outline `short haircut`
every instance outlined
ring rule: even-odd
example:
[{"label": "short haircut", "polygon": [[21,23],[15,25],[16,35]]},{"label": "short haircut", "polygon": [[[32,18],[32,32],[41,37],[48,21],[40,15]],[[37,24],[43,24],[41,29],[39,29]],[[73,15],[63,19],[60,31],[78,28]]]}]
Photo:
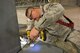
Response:
[{"label": "short haircut", "polygon": [[28,15],[28,11],[29,9],[33,9],[33,7],[31,6],[27,8],[25,14],[27,17]]}]

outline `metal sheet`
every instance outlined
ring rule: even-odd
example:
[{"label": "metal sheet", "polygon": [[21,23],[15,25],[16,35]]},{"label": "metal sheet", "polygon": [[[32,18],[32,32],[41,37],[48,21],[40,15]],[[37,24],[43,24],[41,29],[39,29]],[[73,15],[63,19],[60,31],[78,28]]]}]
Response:
[{"label": "metal sheet", "polygon": [[54,46],[52,46],[52,45],[41,42],[37,42],[34,46],[35,47],[27,47],[27,45],[24,47],[22,51],[19,52],[21,53],[63,53],[63,50]]}]

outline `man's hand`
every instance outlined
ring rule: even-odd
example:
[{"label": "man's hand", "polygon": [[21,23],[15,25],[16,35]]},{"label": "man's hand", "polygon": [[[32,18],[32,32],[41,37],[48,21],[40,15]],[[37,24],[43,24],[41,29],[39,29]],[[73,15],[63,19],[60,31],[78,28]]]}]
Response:
[{"label": "man's hand", "polygon": [[36,40],[37,39],[39,35],[39,31],[37,29],[36,30],[34,26],[30,33],[30,39],[32,40]]}]

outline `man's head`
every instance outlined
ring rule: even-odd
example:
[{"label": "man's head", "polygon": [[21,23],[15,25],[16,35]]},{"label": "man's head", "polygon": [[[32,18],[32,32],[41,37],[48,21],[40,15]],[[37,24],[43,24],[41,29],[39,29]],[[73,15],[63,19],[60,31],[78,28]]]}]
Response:
[{"label": "man's head", "polygon": [[28,7],[26,11],[26,16],[30,19],[38,20],[40,18],[42,11],[39,7]]}]

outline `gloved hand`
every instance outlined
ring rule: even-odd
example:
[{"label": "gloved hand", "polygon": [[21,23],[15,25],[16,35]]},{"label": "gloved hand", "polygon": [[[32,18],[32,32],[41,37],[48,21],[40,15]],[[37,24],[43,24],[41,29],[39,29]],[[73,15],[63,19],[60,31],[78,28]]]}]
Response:
[{"label": "gloved hand", "polygon": [[30,33],[30,39],[32,40],[36,40],[39,36],[39,32],[34,26]]}]

